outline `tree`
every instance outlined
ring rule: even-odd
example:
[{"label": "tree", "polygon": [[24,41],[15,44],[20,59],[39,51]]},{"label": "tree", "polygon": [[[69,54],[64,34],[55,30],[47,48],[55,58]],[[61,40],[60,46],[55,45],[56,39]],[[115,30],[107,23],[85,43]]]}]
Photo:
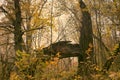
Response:
[{"label": "tree", "polygon": [[[14,0],[13,2],[9,2],[8,0],[8,4],[5,5],[8,5],[9,3],[13,5],[11,5],[13,9],[14,6],[14,11],[15,9],[14,14],[15,15],[10,15],[14,12],[10,10],[11,11],[6,10],[9,8],[4,8],[2,5],[0,8],[1,10],[7,18],[9,22],[8,24],[7,22],[7,25],[3,26],[1,26],[1,28],[6,29],[8,29],[6,30],[10,33],[11,31],[14,35],[14,44],[15,42],[14,46],[14,50],[16,51],[20,50],[20,51],[24,50],[21,48],[23,48],[22,44],[23,46],[23,42],[22,35],[23,35],[21,25],[22,21],[21,14],[20,4],[20,0]],[[7,80],[10,76],[10,73],[12,69],[11,67],[13,67],[13,64],[9,63],[7,58],[9,57],[7,57],[5,61],[4,62],[4,59],[2,63],[6,65],[5,66],[8,68],[5,68],[5,72],[6,71],[4,75],[1,77]],[[8,54],[5,55],[10,56]],[[11,24],[9,24],[10,22],[11,22]],[[8,43],[9,45],[9,42]],[[8,69],[10,70],[7,70]],[[8,76],[5,76],[6,75]]]},{"label": "tree", "polygon": [[14,27],[14,35],[15,47],[15,51],[19,51],[18,50],[22,51],[23,49],[22,50],[24,42],[23,41],[22,36],[23,34],[21,26],[22,22],[21,11],[20,4],[20,0],[14,0],[15,14],[15,20],[13,20],[13,23],[12,23]]},{"label": "tree", "polygon": [[89,54],[86,53],[86,52],[90,47],[90,45],[93,46],[93,35],[92,37],[93,33],[92,28],[92,23],[90,13],[89,13],[85,4],[82,0],[79,0],[81,10],[82,14],[81,28],[80,33],[80,40],[79,38],[80,42],[79,44],[80,46],[80,55],[81,53],[82,54],[82,58],[81,55],[79,57],[78,55],[78,74],[83,75],[87,75],[91,74],[87,71],[89,71],[87,66],[85,64],[87,57],[90,57],[92,62],[93,57],[93,47],[91,47],[91,50]]},{"label": "tree", "polygon": [[[27,8],[26,9],[30,8],[30,4],[31,5],[29,0],[25,1],[19,0],[9,0],[11,1],[6,0],[3,2],[5,2],[4,4],[0,6],[1,14],[3,14],[3,19],[0,24],[0,28],[2,33],[4,34],[2,35],[8,35],[6,36],[10,35],[10,38],[6,41],[8,42],[3,41],[5,42],[1,45],[6,45],[6,48],[10,46],[10,47],[14,47],[14,49],[10,48],[9,50],[11,51],[7,51],[7,48],[5,52],[3,52],[3,54],[4,56],[8,56],[7,57],[3,57],[1,53],[1,55],[2,59],[1,57],[1,61],[3,68],[1,69],[5,70],[4,74],[3,74],[2,78],[7,79],[10,77],[10,73],[11,71],[14,67],[15,66],[14,63],[16,56],[17,51],[22,51],[20,52],[24,51],[29,52],[29,50],[28,48],[32,47],[31,46],[31,42],[28,45],[28,41],[31,41],[31,39],[32,34],[26,35],[28,37],[30,37],[29,40],[27,38],[25,43],[25,38],[23,38],[23,34],[25,36],[25,34],[31,31],[42,29],[41,25],[35,26],[36,27],[31,29],[31,27],[32,27],[30,22],[31,20],[30,18],[34,19],[32,18],[34,17],[30,15],[32,15],[37,11],[37,9],[42,9],[42,7],[38,8],[40,7],[35,8],[31,10],[26,10],[29,12],[25,13],[27,12],[23,9]],[[29,11],[33,13],[33,14],[30,14]],[[27,24],[27,26],[24,25]],[[26,16],[27,13],[27,18]],[[27,50],[26,48],[27,45]],[[39,13],[41,13],[40,11]],[[25,6],[26,5],[28,6]]]}]

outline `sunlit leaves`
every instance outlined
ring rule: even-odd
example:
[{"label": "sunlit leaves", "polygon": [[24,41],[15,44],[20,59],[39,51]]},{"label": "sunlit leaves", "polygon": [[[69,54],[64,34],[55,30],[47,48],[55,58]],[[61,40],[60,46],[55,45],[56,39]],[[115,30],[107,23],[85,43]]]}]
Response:
[{"label": "sunlit leaves", "polygon": [[22,78],[20,78],[18,74],[15,72],[11,72],[10,79],[11,80],[22,80]]},{"label": "sunlit leaves", "polygon": [[92,43],[89,43],[89,46],[87,50],[85,51],[88,56],[87,58],[89,59],[92,51],[93,51],[93,47]]},{"label": "sunlit leaves", "polygon": [[22,80],[26,79],[26,78],[30,80],[32,80],[36,77],[34,75],[36,74],[36,70],[38,70],[41,75],[43,68],[45,68],[46,64],[42,61],[42,58],[38,58],[34,55],[42,55],[40,56],[44,55],[39,53],[38,54],[34,53],[35,54],[29,54],[22,52],[18,51],[16,55],[17,55],[15,63],[16,69],[17,67],[17,72],[12,72],[11,75],[11,80],[20,80],[18,79]]}]

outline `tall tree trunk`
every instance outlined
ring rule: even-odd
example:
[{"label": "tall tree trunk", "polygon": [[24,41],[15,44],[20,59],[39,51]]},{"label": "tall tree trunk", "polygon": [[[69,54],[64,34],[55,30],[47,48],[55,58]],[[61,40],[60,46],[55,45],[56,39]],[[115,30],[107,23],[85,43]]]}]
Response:
[{"label": "tall tree trunk", "polygon": [[101,30],[103,29],[101,29],[103,25],[101,23],[102,19],[101,21],[101,10],[100,12],[101,5],[101,1],[96,1],[98,2],[94,1],[94,6],[96,6],[97,4],[98,8],[97,10],[95,7],[94,13],[95,11],[95,16],[96,30],[97,28],[96,34],[98,37],[100,41],[97,40],[96,43],[98,45],[94,45],[96,46],[96,53],[95,51],[96,55],[95,53],[96,57],[95,55],[96,59],[96,64],[100,66],[98,67],[102,68],[103,65],[105,60],[106,60],[106,57],[104,53],[105,53],[104,47],[102,46],[103,44],[102,43],[102,39]]},{"label": "tall tree trunk", "polygon": [[[93,45],[93,40],[92,33],[93,35],[92,27],[91,16],[87,9],[86,5],[85,4],[82,0],[79,0],[81,10],[82,14],[82,19],[81,23],[82,25],[80,33],[80,42],[79,40],[80,46],[80,50],[81,48],[80,54],[82,53],[82,58],[81,55],[79,56],[78,57],[78,64],[79,62],[78,67],[78,74],[81,75],[87,75],[88,74],[88,70],[87,66],[84,65],[84,64],[86,61],[86,59],[88,56],[86,52],[88,49],[89,48],[91,47],[89,46],[90,44]],[[93,48],[91,49],[92,51],[89,53],[92,60],[93,57]]]},{"label": "tall tree trunk", "polygon": [[20,0],[14,0],[15,16],[15,20],[13,21],[14,29],[14,38],[15,44],[14,48],[15,46],[15,51],[19,51],[18,50],[22,51],[23,40],[22,37],[23,33],[21,27],[22,20],[21,15],[20,2]]},{"label": "tall tree trunk", "polygon": [[[30,53],[32,48],[31,49],[32,41],[32,33],[33,32],[30,31],[26,32],[26,48],[27,46],[26,51],[28,53]],[[30,9],[31,1],[29,0],[27,0],[28,8],[28,10],[26,12],[26,26],[27,30],[30,30],[31,28],[30,22],[31,20],[31,16]]]}]

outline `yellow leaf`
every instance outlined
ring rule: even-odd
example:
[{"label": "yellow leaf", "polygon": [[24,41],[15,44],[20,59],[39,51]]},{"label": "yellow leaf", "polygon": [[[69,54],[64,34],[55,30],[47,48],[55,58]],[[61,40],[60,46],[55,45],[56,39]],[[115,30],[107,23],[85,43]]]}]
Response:
[{"label": "yellow leaf", "polygon": [[58,57],[60,57],[60,52],[59,52],[55,55]]}]

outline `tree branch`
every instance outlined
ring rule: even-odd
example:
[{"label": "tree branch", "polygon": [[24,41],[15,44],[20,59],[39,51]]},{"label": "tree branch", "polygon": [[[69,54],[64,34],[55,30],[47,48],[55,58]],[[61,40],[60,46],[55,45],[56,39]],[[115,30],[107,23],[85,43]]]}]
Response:
[{"label": "tree branch", "polygon": [[11,20],[14,21],[14,19],[15,18],[11,17],[11,13],[10,15],[9,12],[2,7],[4,6],[0,6],[0,8],[4,14],[8,15]]},{"label": "tree branch", "polygon": [[37,30],[43,29],[45,26],[41,26],[43,27],[31,28],[33,29],[23,31],[23,33],[32,31]]}]

